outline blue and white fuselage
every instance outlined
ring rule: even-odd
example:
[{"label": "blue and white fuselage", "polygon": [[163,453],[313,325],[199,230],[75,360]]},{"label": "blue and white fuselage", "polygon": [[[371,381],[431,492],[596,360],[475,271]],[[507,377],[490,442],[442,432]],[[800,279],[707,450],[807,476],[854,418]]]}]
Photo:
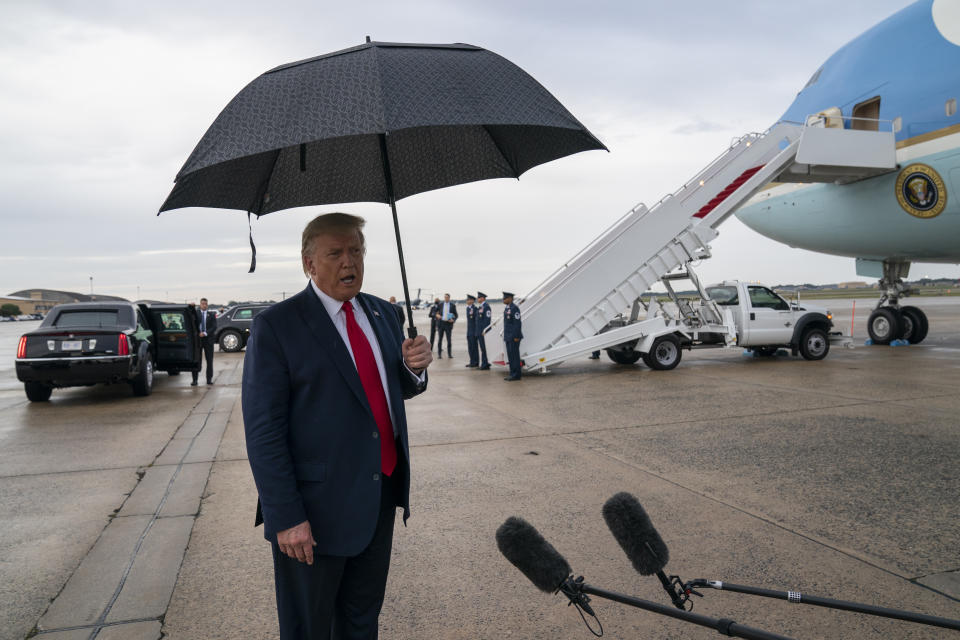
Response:
[{"label": "blue and white fuselage", "polygon": [[[882,277],[888,286],[906,276],[910,261],[960,263],[960,115],[957,103],[960,98],[960,0],[920,0],[881,22],[833,54],[813,76],[780,120],[801,123],[820,113],[829,126],[876,129],[895,132],[897,171],[847,184],[772,184],[738,210],[736,216],[757,232],[794,247],[857,258],[860,275]],[[894,307],[898,295],[892,291]]]}]

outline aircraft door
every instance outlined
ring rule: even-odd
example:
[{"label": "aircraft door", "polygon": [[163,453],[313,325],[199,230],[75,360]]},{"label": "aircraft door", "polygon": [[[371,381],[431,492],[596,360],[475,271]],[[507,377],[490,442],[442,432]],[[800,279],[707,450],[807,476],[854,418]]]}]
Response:
[{"label": "aircraft door", "polygon": [[754,285],[748,285],[749,301],[749,314],[746,324],[746,346],[779,345],[787,344],[791,341],[794,329],[793,325],[794,317],[788,303],[774,292],[766,287]]}]

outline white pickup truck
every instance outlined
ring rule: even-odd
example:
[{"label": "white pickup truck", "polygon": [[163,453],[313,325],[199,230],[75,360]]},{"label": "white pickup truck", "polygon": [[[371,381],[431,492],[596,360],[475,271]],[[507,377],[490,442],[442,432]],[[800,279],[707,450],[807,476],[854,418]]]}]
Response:
[{"label": "white pickup truck", "polygon": [[[829,351],[833,324],[832,315],[828,309],[804,304],[789,303],[768,287],[736,281],[726,281],[719,284],[708,286],[706,290],[711,300],[722,309],[732,308],[737,332],[737,346],[746,347],[761,355],[773,355],[780,347],[786,347],[808,360],[819,360],[825,357]],[[835,340],[841,335],[837,332],[832,334]]]},{"label": "white pickup truck", "polygon": [[786,348],[808,360],[820,360],[828,354],[831,342],[850,342],[839,332],[833,332],[832,314],[825,308],[790,303],[766,286],[733,280],[705,287],[703,297],[693,300],[678,298],[665,280],[676,313],[652,300],[647,306],[647,320],[637,320],[637,304],[629,318],[625,317],[613,322],[601,333],[630,331],[639,338],[604,347],[610,359],[621,364],[632,364],[643,358],[644,363],[656,370],[671,370],[680,362],[682,349],[734,346],[748,349],[759,355],[768,356],[775,354],[780,348]]},{"label": "white pickup truck", "polygon": [[[539,352],[521,352],[526,369],[544,371],[549,367],[593,351],[605,350],[610,359],[621,364],[634,364],[642,358],[645,364],[654,370],[670,370],[679,364],[683,349],[729,347],[746,348],[759,355],[771,356],[784,347],[808,360],[820,360],[828,354],[831,343],[850,346],[851,339],[834,330],[830,310],[809,305],[789,302],[766,286],[733,280],[702,288],[692,270],[685,271],[662,278],[669,299],[661,303],[656,296],[637,300],[628,314],[619,315],[595,335],[572,343],[553,345]],[[680,297],[674,292],[671,281],[691,279],[700,295],[693,299]],[[645,318],[640,318],[641,309],[645,310]]]}]

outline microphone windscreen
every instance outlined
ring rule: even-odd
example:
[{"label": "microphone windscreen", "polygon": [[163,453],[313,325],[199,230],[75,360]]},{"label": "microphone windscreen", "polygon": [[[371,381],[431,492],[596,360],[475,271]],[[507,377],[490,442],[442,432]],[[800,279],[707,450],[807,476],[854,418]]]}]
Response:
[{"label": "microphone windscreen", "polygon": [[531,525],[520,517],[510,517],[497,529],[496,538],[498,547],[502,554],[530,580],[539,589],[548,593],[554,593],[572,572],[569,564],[543,536]]},{"label": "microphone windscreen", "polygon": [[621,492],[611,497],[603,506],[603,516],[609,529],[624,551],[638,573],[642,575],[652,575],[663,569],[667,564],[669,557],[666,545],[654,527],[644,509],[632,494]]}]

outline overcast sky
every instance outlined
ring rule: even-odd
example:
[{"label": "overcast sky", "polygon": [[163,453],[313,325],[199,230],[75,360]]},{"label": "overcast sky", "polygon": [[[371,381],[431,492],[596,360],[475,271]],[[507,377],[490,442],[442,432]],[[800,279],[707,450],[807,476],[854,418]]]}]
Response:
[{"label": "overcast sky", "polygon": [[[587,152],[535,168],[519,179],[480,182],[413,196],[398,203],[411,288],[461,297],[468,291],[529,290],[635,204],[657,202],[722,152],[734,137],[771,126],[813,72],[838,47],[908,3],[903,0],[812,1],[797,6],[762,0],[676,2],[549,0],[301,2],[67,0],[0,2],[0,294],[33,287],[90,291],[126,296],[174,300],[278,299],[305,286],[299,259],[299,234],[306,221],[319,213],[340,210],[366,216],[368,244],[365,291],[402,297],[389,207],[375,203],[284,210],[253,221],[259,268],[248,275],[247,219],[242,212],[193,208],[155,215],[181,165],[217,114],[246,83],[273,66],[374,40],[474,44],[501,54],[534,76],[611,149]],[[766,239],[731,218],[713,245],[715,256],[700,268],[707,280],[740,277],[769,283],[857,280],[853,260],[794,250]],[[956,265],[915,265],[910,277],[960,274]]]}]

